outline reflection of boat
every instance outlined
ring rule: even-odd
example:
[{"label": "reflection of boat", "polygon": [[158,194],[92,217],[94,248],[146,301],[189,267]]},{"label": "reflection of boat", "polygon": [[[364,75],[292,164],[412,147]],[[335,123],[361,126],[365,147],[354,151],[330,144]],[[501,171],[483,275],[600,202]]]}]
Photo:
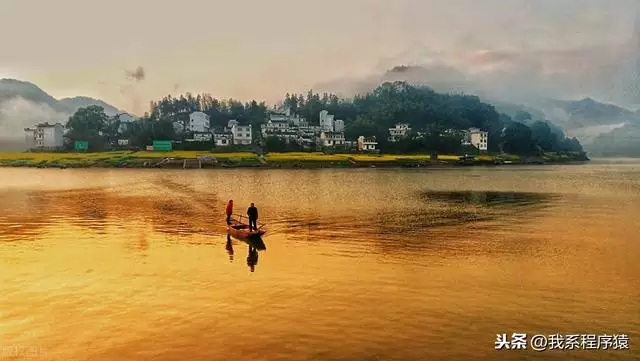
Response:
[{"label": "reflection of boat", "polygon": [[253,248],[258,251],[265,251],[266,249],[266,245],[262,239],[259,235],[256,235],[241,239],[243,241],[248,244],[250,248]]}]

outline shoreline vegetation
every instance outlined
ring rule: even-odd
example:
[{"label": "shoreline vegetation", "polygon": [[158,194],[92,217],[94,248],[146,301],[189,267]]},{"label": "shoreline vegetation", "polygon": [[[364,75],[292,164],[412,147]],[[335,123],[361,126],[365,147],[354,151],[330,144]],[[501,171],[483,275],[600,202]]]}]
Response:
[{"label": "shoreline vegetation", "polygon": [[231,152],[223,153],[196,151],[149,152],[145,151],[115,151],[113,152],[79,153],[0,153],[0,167],[72,168],[163,168],[167,169],[254,168],[284,168],[288,169],[303,168],[359,168],[384,167],[407,168],[435,167],[520,165],[525,164],[565,164],[580,163],[590,160],[581,152],[545,153],[541,156],[527,157],[512,155],[482,155],[465,157],[457,155],[438,155],[436,161],[431,155],[373,154],[327,154],[319,152],[300,152],[259,154],[248,152]]}]

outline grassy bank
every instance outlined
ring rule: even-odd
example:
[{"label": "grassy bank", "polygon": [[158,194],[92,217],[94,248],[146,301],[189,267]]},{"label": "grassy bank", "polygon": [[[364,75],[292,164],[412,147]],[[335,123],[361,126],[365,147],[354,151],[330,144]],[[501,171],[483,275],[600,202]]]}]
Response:
[{"label": "grassy bank", "polygon": [[[262,156],[247,152],[218,153],[195,151],[149,152],[144,151],[136,152],[121,151],[119,152],[84,153],[0,153],[0,166],[80,168],[91,167],[124,167],[133,168],[160,167],[187,168],[200,167],[209,168],[224,167],[304,168],[331,167],[362,167],[381,166],[402,167],[433,166],[429,155],[388,155],[303,153],[272,153]],[[480,155],[466,165],[499,164],[509,163],[518,164],[529,162],[519,156],[506,156]],[[547,153],[535,163],[565,163],[582,160],[577,153]],[[457,165],[460,157],[456,155],[439,155],[437,165]]]}]

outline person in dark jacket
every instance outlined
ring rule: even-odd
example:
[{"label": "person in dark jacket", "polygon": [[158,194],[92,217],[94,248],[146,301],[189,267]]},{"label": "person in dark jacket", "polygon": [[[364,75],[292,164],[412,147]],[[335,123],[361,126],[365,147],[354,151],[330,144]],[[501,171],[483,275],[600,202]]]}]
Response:
[{"label": "person in dark jacket", "polygon": [[251,204],[247,211],[247,215],[249,219],[249,225],[250,231],[257,230],[258,211],[253,202]]}]

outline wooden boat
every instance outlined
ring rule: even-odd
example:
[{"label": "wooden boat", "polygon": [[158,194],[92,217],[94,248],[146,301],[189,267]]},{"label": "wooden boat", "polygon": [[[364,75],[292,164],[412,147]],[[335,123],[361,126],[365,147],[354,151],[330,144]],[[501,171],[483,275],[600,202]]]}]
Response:
[{"label": "wooden boat", "polygon": [[240,239],[247,239],[253,237],[259,237],[265,234],[267,230],[263,230],[264,225],[259,225],[258,230],[249,231],[249,225],[242,222],[242,216],[240,216],[239,220],[233,218],[231,224],[227,226],[229,234],[234,237]]}]

